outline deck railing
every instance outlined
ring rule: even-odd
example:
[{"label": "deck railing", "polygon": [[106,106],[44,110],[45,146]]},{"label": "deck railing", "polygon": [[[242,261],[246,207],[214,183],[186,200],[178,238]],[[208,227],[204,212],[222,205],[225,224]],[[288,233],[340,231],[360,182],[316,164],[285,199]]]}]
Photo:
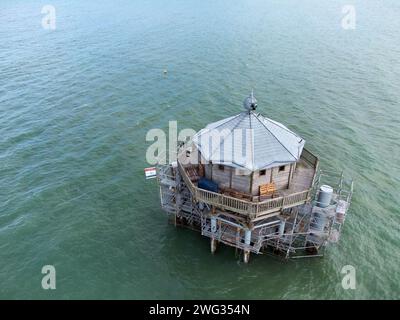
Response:
[{"label": "deck railing", "polygon": [[[195,186],[188,176],[182,164],[178,161],[178,169],[184,181],[196,200],[218,207],[242,214],[248,215],[252,218],[267,214],[275,213],[281,210],[297,206],[305,203],[310,199],[312,188],[307,189],[303,191],[275,198],[270,199],[260,202],[254,202],[240,199],[202,189]],[[303,149],[302,158],[314,167],[318,166],[318,158],[306,149]]]}]

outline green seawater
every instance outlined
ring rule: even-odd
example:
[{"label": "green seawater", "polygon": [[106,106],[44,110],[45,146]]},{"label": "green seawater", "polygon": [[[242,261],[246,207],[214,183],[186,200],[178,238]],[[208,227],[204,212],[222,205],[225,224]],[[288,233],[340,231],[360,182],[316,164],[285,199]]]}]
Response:
[{"label": "green seawater", "polygon": [[[21,299],[140,299],[254,298],[259,299],[399,299],[400,229],[400,3],[396,0],[326,0],[241,0],[102,1],[52,0],[1,0],[0,5],[0,298]],[[145,155],[150,143],[144,139],[151,128],[167,129],[169,120],[177,120],[179,128],[201,129],[208,123],[242,112],[242,101],[253,88],[258,101],[258,110],[266,116],[283,123],[306,139],[306,146],[320,156],[322,169],[343,170],[355,179],[355,194],[339,244],[329,248],[324,258],[283,262],[273,257],[252,255],[248,266],[237,260],[232,248],[219,245],[217,255],[210,255],[209,240],[197,233],[170,225],[160,208],[156,180],[144,180]],[[340,271],[345,264],[356,267],[356,290],[343,290]],[[48,3],[56,8],[56,30],[43,30],[41,9]],[[49,264],[56,267],[56,290],[43,290],[41,268]],[[355,5],[357,26],[351,30],[342,29],[343,5]]]}]

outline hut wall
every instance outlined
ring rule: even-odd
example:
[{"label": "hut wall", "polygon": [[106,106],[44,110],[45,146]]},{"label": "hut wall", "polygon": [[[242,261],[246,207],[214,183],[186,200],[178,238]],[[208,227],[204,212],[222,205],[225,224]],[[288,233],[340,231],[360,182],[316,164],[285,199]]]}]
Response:
[{"label": "hut wall", "polygon": [[267,184],[271,182],[271,169],[267,169],[265,173],[265,175],[260,175],[260,171],[258,171],[254,172],[253,177],[252,191],[252,195],[259,195],[259,186],[265,184]]},{"label": "hut wall", "polygon": [[237,171],[233,169],[232,180],[232,184],[231,188],[244,193],[250,193],[251,174],[242,175],[237,173]]},{"label": "hut wall", "polygon": [[280,166],[269,169],[267,169],[265,175],[260,175],[260,171],[253,172],[253,178],[248,174],[243,175],[241,174],[233,168],[225,165],[223,170],[220,169],[218,164],[205,164],[204,169],[205,177],[217,183],[220,187],[231,188],[244,193],[250,193],[255,196],[259,195],[259,185],[266,184],[274,182],[278,191],[289,188],[289,178],[293,178],[293,173],[291,177],[291,171],[294,171],[296,165],[285,165],[284,171],[279,171]]},{"label": "hut wall", "polygon": [[212,180],[217,183],[218,183],[219,187],[230,188],[230,182],[231,178],[232,168],[228,166],[223,166],[223,170],[222,168],[221,170],[218,164],[213,164],[212,167]]},{"label": "hut wall", "polygon": [[280,166],[272,168],[272,182],[274,182],[276,186],[277,190],[287,189],[289,180],[290,170],[291,166],[289,165],[285,165],[283,171],[280,171]]}]

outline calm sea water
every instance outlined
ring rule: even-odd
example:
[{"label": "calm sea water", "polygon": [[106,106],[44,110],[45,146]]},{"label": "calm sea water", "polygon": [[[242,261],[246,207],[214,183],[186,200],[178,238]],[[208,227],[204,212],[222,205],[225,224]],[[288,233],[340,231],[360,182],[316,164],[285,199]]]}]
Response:
[{"label": "calm sea water", "polygon": [[[246,1],[155,1],[59,1],[2,0],[0,4],[0,298],[133,298],[208,298],[305,299],[400,298],[399,280],[400,150],[399,134],[400,112],[400,4],[397,0],[331,1],[306,0]],[[250,265],[245,265],[236,259],[232,248],[220,246],[215,257],[209,253],[209,241],[196,233],[171,226],[160,208],[156,182],[144,180],[145,152],[150,143],[144,140],[150,128],[167,128],[169,120],[177,120],[180,128],[200,129],[208,123],[240,112],[242,101],[252,88],[256,93],[260,112],[287,125],[307,139],[307,147],[321,156],[323,169],[342,169],[356,180],[353,202],[339,245],[330,248],[325,258],[284,262],[268,256],[252,256]],[[48,263],[57,269],[57,289],[46,291],[41,288],[41,267]],[[343,290],[341,268],[349,264],[356,268],[357,290]],[[356,30],[345,30],[341,27],[342,7],[347,4],[355,5]],[[56,8],[56,30],[43,30],[41,8],[48,3]]]}]

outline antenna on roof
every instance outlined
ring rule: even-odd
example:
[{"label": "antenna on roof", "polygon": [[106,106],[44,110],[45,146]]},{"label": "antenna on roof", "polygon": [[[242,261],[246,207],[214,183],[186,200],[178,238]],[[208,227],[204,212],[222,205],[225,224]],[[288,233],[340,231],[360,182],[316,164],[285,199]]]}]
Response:
[{"label": "antenna on roof", "polygon": [[257,101],[254,96],[253,92],[253,88],[251,92],[251,93],[244,101],[243,105],[246,110],[250,112],[256,110],[257,106]]}]

